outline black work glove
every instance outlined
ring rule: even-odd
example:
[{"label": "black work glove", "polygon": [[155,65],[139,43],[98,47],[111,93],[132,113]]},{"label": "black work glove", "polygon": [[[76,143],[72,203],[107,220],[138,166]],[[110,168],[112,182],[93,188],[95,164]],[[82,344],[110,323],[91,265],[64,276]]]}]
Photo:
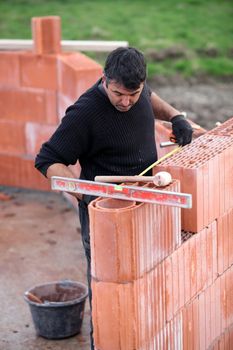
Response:
[{"label": "black work glove", "polygon": [[174,116],[171,120],[172,126],[172,132],[176,139],[176,141],[180,146],[184,146],[187,144],[191,143],[193,130],[189,122],[186,120],[185,119],[183,115],[176,115],[178,116]]}]

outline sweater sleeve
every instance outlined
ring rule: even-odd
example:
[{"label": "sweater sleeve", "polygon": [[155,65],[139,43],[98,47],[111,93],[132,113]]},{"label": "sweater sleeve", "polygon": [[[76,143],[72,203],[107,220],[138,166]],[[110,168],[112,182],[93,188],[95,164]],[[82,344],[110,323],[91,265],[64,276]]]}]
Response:
[{"label": "sweater sleeve", "polygon": [[68,108],[64,117],[61,123],[55,132],[49,140],[43,144],[39,152],[36,157],[35,162],[35,167],[46,177],[47,170],[51,165],[57,163],[61,163],[67,166],[75,164],[81,155],[83,156],[88,151],[88,147],[90,138],[90,129],[88,125],[88,119],[86,115],[79,106],[78,104],[74,104]]}]

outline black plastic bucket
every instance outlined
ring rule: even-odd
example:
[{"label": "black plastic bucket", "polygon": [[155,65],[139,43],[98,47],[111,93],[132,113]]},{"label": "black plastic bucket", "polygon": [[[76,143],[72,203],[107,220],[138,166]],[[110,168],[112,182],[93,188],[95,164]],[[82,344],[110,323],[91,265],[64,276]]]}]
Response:
[{"label": "black plastic bucket", "polygon": [[85,303],[88,294],[88,290],[87,286],[79,282],[64,280],[66,281],[52,282],[36,286],[25,292],[24,298],[29,305],[33,321],[37,334],[48,339],[60,339],[69,337],[79,333],[82,325]]}]

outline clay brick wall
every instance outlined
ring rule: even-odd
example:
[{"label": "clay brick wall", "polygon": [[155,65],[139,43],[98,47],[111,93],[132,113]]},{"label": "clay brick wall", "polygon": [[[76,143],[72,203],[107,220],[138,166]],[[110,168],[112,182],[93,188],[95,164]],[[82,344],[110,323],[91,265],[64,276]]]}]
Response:
[{"label": "clay brick wall", "polygon": [[126,205],[111,199],[105,200],[103,206],[99,198],[89,206],[91,226],[91,247],[93,256],[92,273],[94,337],[97,350],[144,350],[171,349],[180,350],[231,349],[233,342],[233,180],[233,117],[219,127],[202,135],[169,159],[165,160],[154,169],[154,173],[163,170],[169,171],[175,181],[164,190],[176,190],[180,187],[182,192],[191,193],[193,197],[193,209],[177,209],[172,212],[170,208],[159,205],[130,202]]},{"label": "clay brick wall", "polygon": [[[43,190],[50,190],[50,183],[34,169],[34,159],[42,143],[47,140],[54,131],[64,114],[66,108],[71,104],[102,75],[102,67],[91,59],[80,53],[61,52],[61,27],[60,18],[56,16],[32,18],[32,34],[35,48],[31,51],[0,52],[0,184]],[[78,163],[75,168],[78,174],[79,168]]]}]

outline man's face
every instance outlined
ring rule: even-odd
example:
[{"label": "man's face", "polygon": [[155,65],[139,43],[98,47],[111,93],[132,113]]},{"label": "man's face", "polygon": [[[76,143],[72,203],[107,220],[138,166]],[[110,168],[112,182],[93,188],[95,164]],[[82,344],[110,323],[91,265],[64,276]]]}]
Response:
[{"label": "man's face", "polygon": [[117,110],[121,112],[125,112],[129,111],[132,106],[137,102],[143,89],[144,83],[141,83],[139,88],[135,90],[130,90],[126,89],[122,84],[117,83],[113,80],[106,82],[106,77],[103,77],[102,81],[103,83],[104,88],[109,99],[112,104]]}]

